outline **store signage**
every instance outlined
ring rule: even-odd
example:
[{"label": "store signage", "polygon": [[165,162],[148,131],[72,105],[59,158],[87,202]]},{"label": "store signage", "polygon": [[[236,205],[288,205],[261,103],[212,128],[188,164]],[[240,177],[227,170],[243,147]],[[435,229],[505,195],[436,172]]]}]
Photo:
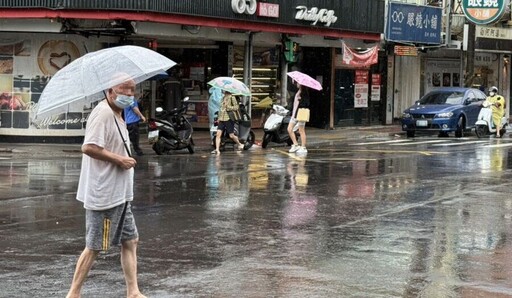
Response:
[{"label": "store signage", "polygon": [[381,89],[381,75],[379,74],[372,74],[371,87],[371,101],[380,101]]},{"label": "store signage", "polygon": [[258,2],[257,16],[275,18],[279,18],[279,4],[265,3],[260,2],[259,4]]},{"label": "store signage", "polygon": [[87,121],[87,119],[82,117],[78,117],[66,119],[58,119],[54,117],[49,117],[45,118],[36,124],[41,128],[46,128],[50,126],[60,126],[76,124],[80,124],[80,126]]},{"label": "store signage", "polygon": [[418,51],[416,47],[410,46],[394,46],[394,51],[395,55],[400,56],[418,56]]},{"label": "store signage", "polygon": [[509,6],[509,0],[462,0],[462,8],[465,15],[468,20],[478,25],[482,25],[491,24],[500,20],[506,10]]},{"label": "store signage", "polygon": [[490,65],[498,59],[498,55],[494,53],[485,53],[477,52],[479,53],[475,53],[475,59],[474,57],[475,65],[476,66],[488,66]]},{"label": "store signage", "polygon": [[360,70],[356,70],[355,72],[354,97],[354,108],[367,108],[368,106],[368,81],[369,79],[368,75],[368,71]]},{"label": "store signage", "polygon": [[408,42],[416,43],[435,44],[441,44],[441,27],[442,16],[441,18],[442,9],[437,7],[395,3],[390,1],[387,22],[385,36],[388,41]]},{"label": "store signage", "polygon": [[235,13],[240,14],[244,14],[253,15],[256,13],[257,7],[257,1],[255,0],[232,0],[231,2],[232,9]]},{"label": "store signage", "polygon": [[324,26],[328,27],[332,24],[336,22],[338,18],[335,14],[335,10],[329,10],[324,8],[320,9],[316,7],[312,7],[309,11],[306,6],[296,6],[297,12],[295,18],[297,20],[311,21],[313,26],[319,22],[324,24]]},{"label": "store signage", "polygon": [[510,28],[497,27],[481,26],[476,26],[476,37],[479,38],[499,39],[508,40],[512,40],[512,29]]}]

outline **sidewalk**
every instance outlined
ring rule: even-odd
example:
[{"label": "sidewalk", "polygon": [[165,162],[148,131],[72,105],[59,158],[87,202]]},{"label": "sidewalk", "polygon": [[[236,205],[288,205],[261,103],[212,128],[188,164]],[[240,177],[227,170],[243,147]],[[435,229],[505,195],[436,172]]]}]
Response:
[{"label": "sidewalk", "polygon": [[[383,137],[398,135],[403,135],[400,125],[381,125],[379,126],[368,126],[340,127],[333,130],[329,130],[307,127],[306,129],[308,144],[310,145],[339,140],[359,139]],[[81,144],[17,143],[0,143],[0,156],[19,155],[44,156],[53,156],[57,157],[76,156],[81,154],[80,148]],[[212,150],[210,132],[206,130],[195,130],[193,136],[196,152],[206,151],[209,152]],[[143,133],[140,137],[141,147],[145,154],[151,155],[155,154],[152,149],[150,144],[147,143],[147,135]],[[262,129],[254,129],[256,140],[254,148],[259,147],[264,134]],[[283,146],[283,144],[277,144],[271,143],[268,147],[277,146]]]}]

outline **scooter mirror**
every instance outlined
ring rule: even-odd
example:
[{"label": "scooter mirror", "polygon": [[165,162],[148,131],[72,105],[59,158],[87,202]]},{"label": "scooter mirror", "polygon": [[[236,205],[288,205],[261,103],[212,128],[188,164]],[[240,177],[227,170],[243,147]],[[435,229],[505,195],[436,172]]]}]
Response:
[{"label": "scooter mirror", "polygon": [[161,107],[157,107],[156,109],[156,113],[157,112],[159,113],[163,111],[163,108]]},{"label": "scooter mirror", "polygon": [[185,102],[189,100],[189,97],[186,97],[182,100]]}]

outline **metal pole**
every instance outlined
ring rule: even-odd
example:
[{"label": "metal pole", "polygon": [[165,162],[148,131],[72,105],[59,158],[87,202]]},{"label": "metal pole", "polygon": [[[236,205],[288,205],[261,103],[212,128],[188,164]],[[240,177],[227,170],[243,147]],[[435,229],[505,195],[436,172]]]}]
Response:
[{"label": "metal pole", "polygon": [[288,103],[287,100],[287,89],[288,75],[287,77],[288,69],[288,64],[285,60],[283,54],[280,60],[281,64],[281,75],[280,73],[281,81],[281,96],[280,103],[281,105],[286,107]]},{"label": "metal pole", "polygon": [[[254,33],[250,31],[249,35],[248,48],[249,53],[248,62],[248,81],[247,85],[251,91],[252,93],[252,76],[253,56],[253,37]],[[249,116],[252,120],[252,97],[247,97],[247,103]]]}]

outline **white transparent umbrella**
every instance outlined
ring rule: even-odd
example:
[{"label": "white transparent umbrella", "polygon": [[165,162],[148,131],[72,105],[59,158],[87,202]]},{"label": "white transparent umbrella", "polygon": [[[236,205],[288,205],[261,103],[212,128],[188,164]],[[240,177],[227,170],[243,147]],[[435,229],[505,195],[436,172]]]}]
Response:
[{"label": "white transparent umbrella", "polygon": [[119,46],[91,52],[75,60],[60,70],[52,77],[40,96],[36,109],[36,118],[40,118],[61,112],[66,112],[71,104],[87,105],[104,97],[104,91],[112,87],[131,79],[138,83],[163,72],[177,64],[173,61],[152,50],[137,46]]}]

